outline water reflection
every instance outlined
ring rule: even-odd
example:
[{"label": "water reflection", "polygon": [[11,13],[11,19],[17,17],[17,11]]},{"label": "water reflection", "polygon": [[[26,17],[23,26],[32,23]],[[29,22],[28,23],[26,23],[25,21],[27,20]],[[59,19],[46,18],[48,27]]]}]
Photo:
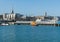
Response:
[{"label": "water reflection", "polygon": [[3,29],[1,29],[2,35],[2,41],[5,42],[15,42],[15,26],[4,26],[0,27]]}]

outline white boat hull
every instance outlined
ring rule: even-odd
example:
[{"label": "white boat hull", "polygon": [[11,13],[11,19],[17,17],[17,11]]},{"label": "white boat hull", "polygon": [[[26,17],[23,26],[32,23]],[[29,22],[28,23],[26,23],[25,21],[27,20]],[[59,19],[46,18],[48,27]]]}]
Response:
[{"label": "white boat hull", "polygon": [[7,24],[4,23],[0,24],[4,26],[5,25],[9,25]]},{"label": "white boat hull", "polygon": [[50,20],[46,21],[36,20],[36,23],[39,24],[56,24],[57,22],[57,20]]}]

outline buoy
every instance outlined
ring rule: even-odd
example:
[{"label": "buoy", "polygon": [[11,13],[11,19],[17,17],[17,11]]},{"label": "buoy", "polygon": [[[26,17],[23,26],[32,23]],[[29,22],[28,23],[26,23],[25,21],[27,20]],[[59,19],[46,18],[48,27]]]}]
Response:
[{"label": "buoy", "polygon": [[36,22],[34,21],[32,21],[31,24],[32,26],[36,26]]}]

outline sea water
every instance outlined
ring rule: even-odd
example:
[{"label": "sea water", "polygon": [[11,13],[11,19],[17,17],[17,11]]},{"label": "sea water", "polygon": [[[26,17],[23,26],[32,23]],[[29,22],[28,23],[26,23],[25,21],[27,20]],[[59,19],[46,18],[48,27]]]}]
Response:
[{"label": "sea water", "polygon": [[46,26],[42,25],[44,26],[40,25],[41,26],[36,26],[24,25],[10,25],[8,26],[0,26],[0,42],[60,42],[60,27],[52,26],[47,26],[49,25]]}]

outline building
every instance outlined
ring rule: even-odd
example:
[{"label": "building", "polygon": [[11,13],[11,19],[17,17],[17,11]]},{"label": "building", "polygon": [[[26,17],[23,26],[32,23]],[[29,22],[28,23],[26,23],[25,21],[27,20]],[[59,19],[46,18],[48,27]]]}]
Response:
[{"label": "building", "polygon": [[21,17],[23,17],[24,16],[19,13],[14,13],[13,9],[11,12],[12,13],[4,13],[3,16],[3,20],[10,21],[20,21],[25,19]]},{"label": "building", "polygon": [[31,17],[33,16],[26,16],[26,21],[35,21],[36,19],[36,17],[35,16]]},{"label": "building", "polygon": [[44,16],[34,16],[38,19],[43,19],[44,21]]},{"label": "building", "polygon": [[19,14],[21,13],[16,13],[15,20],[17,21],[21,21],[23,16],[24,15]]},{"label": "building", "polygon": [[15,20],[15,15],[16,15],[12,9],[12,12],[10,13],[4,13],[3,16],[3,20]]}]

